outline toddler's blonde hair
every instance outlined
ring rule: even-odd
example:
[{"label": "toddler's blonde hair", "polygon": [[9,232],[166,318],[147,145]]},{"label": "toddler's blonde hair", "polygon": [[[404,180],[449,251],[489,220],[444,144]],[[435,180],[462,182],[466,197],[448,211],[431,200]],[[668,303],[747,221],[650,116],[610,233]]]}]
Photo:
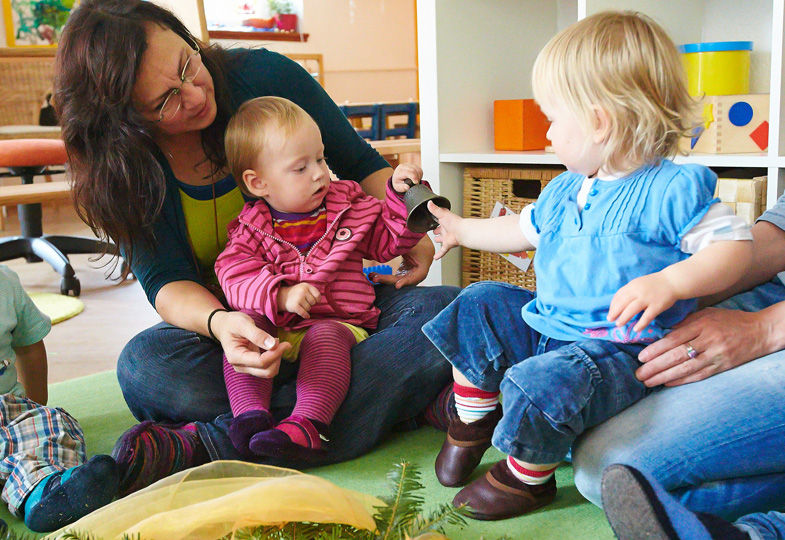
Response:
[{"label": "toddler's blonde hair", "polygon": [[241,190],[251,196],[242,178],[243,172],[260,166],[259,157],[273,132],[287,138],[308,121],[313,121],[309,114],[297,104],[285,98],[274,96],[263,96],[246,101],[238,109],[229,121],[225,135],[225,148],[228,166]]},{"label": "toddler's blonde hair", "polygon": [[551,103],[555,100],[562,100],[569,111],[575,114],[588,133],[596,127],[595,105],[608,112],[610,126],[602,159],[603,166],[610,171],[621,171],[672,156],[677,152],[679,139],[690,134],[695,122],[696,102],[688,95],[685,73],[675,45],[662,27],[646,15],[629,11],[607,11],[590,16],[571,25],[554,36],[540,52],[534,64],[532,82],[535,99],[541,103]]}]

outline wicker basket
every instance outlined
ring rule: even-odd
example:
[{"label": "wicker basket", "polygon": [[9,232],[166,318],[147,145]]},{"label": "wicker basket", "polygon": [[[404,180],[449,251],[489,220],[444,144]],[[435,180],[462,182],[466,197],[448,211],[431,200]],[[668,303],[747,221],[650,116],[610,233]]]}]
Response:
[{"label": "wicker basket", "polygon": [[46,93],[51,91],[54,68],[54,57],[32,56],[19,57],[1,56],[0,61],[0,82],[3,90],[0,94],[0,125],[38,125],[38,118]]},{"label": "wicker basket", "polygon": [[[497,201],[516,212],[537,199],[542,189],[551,179],[564,172],[564,168],[556,166],[510,166],[500,167],[467,167],[464,172],[464,217],[486,218],[490,216],[493,208]],[[464,287],[471,283],[484,280],[503,281],[533,290],[536,284],[533,264],[524,272],[496,253],[471,250],[464,247],[462,262],[462,283]]]}]

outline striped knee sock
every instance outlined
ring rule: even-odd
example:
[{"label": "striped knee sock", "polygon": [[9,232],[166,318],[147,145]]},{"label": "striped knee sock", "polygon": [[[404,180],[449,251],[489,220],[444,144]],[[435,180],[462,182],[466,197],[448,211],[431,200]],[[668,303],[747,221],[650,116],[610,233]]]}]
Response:
[{"label": "striped knee sock", "polygon": [[252,410],[269,412],[272,392],[272,378],[260,378],[249,374],[237,372],[224,355],[223,364],[223,369],[226,387],[232,412],[235,417]]},{"label": "striped knee sock", "polygon": [[507,465],[509,469],[516,478],[522,482],[529,485],[538,485],[545,484],[554,474],[557,467],[555,467],[542,471],[536,471],[526,468],[517,460],[511,456],[508,456],[507,461]]},{"label": "striped knee sock", "polygon": [[482,390],[478,388],[463,386],[454,382],[455,404],[458,415],[461,421],[466,424],[480,420],[488,414],[496,409],[499,402],[499,392],[490,392]]},{"label": "striped knee sock", "polygon": [[299,357],[300,364],[296,385],[297,401],[291,416],[300,416],[329,425],[347,393],[351,377],[351,367],[350,350],[357,341],[351,331],[343,324],[333,321],[322,321],[310,327],[302,340]]}]

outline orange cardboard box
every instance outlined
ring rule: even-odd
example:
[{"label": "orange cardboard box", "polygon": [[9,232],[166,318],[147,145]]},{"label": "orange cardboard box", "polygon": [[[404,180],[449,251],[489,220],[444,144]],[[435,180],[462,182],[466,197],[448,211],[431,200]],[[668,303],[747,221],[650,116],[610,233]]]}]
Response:
[{"label": "orange cardboard box", "polygon": [[514,100],[494,100],[494,149],[499,150],[543,150],[549,143],[546,134],[550,124],[547,119],[533,99],[518,99]]}]

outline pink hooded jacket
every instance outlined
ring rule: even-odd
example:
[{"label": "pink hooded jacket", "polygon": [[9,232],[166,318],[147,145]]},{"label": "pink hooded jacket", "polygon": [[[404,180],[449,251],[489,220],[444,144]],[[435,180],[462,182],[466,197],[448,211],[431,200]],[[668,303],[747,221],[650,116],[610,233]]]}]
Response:
[{"label": "pink hooded jacket", "polygon": [[[373,286],[363,275],[363,258],[384,262],[407,252],[422,238],[423,234],[411,232],[405,226],[406,208],[399,194],[393,190],[388,180],[386,201],[366,195],[355,181],[333,181],[324,199],[327,215],[327,232],[305,253],[274,234],[269,206],[262,200],[247,202],[238,217],[228,225],[228,244],[216,260],[215,271],[230,307],[236,310],[263,314],[278,328],[294,329],[307,327],[320,319],[335,319],[369,329],[375,329],[380,312],[373,304],[375,297]],[[278,311],[277,298],[279,287],[294,285],[301,282],[308,282],[319,288],[321,299],[310,311],[311,319],[304,319],[293,313]]]}]

